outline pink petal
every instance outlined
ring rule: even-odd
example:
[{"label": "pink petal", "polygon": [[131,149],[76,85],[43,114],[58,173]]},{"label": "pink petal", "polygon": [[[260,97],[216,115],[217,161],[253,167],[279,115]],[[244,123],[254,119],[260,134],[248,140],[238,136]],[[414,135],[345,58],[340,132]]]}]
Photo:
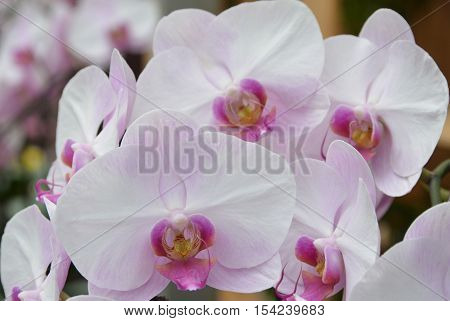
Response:
[{"label": "pink petal", "polygon": [[174,282],[179,290],[187,290],[192,291],[204,288],[212,265],[211,261],[207,259],[190,258],[186,261],[174,261],[161,265],[156,265],[156,269],[164,276]]},{"label": "pink petal", "polygon": [[83,167],[90,162],[95,158],[93,154],[83,149],[79,149],[75,151],[73,159],[73,169],[74,173],[81,169]]},{"label": "pink petal", "polygon": [[166,252],[163,247],[162,245],[162,241],[164,236],[165,231],[169,226],[170,228],[170,222],[166,219],[164,219],[155,224],[151,230],[151,244],[155,255],[160,256],[166,256]]},{"label": "pink petal", "polygon": [[224,97],[220,96],[215,98],[212,105],[213,110],[213,114],[215,121],[216,121],[220,124],[224,125],[228,125],[229,121],[227,116],[225,112],[225,106],[226,102]]},{"label": "pink petal", "polygon": [[264,88],[261,84],[261,83],[253,79],[248,78],[246,79],[242,79],[239,84],[241,89],[245,91],[249,92],[256,96],[263,106],[265,106],[267,101],[267,95]]},{"label": "pink petal", "polygon": [[338,248],[331,246],[325,246],[324,251],[325,265],[323,274],[322,278],[322,282],[325,284],[333,285],[333,286],[339,282],[341,277],[345,274],[345,270],[341,252]]},{"label": "pink petal", "polygon": [[191,223],[195,225],[198,230],[199,230],[202,242],[202,244],[200,248],[200,251],[207,248],[211,247],[214,243],[215,239],[215,228],[211,221],[206,218],[205,216],[201,215],[193,215],[189,217]]},{"label": "pink petal", "polygon": [[301,295],[302,298],[309,301],[321,301],[333,292],[333,285],[328,285],[323,283],[321,277],[307,271],[303,271],[302,276],[304,287],[304,291]]},{"label": "pink petal", "polygon": [[76,142],[71,139],[68,139],[65,143],[63,149],[61,156],[60,156],[63,163],[69,167],[72,167],[73,157],[74,159],[74,150],[72,149],[72,145]]},{"label": "pink petal", "polygon": [[350,122],[356,119],[353,109],[348,107],[344,105],[340,105],[335,110],[331,119],[330,126],[333,131],[337,134],[346,138],[347,138],[351,135],[349,130],[350,126]]},{"label": "pink petal", "polygon": [[314,245],[314,241],[313,239],[306,236],[301,236],[298,240],[295,247],[295,252],[296,256],[299,260],[308,264],[312,266],[316,266],[317,265],[317,261],[318,255],[317,250]]}]

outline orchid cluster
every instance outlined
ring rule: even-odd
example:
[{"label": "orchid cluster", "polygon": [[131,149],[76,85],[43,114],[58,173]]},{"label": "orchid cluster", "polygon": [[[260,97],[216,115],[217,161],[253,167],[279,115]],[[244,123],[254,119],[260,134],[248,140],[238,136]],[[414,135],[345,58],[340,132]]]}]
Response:
[{"label": "orchid cluster", "polygon": [[[324,300],[342,291],[344,300],[418,299],[443,300],[450,299],[450,202],[440,203],[417,218],[402,241],[380,256],[380,234],[378,220],[385,214],[393,198],[407,194],[417,182],[441,135],[449,102],[448,83],[432,58],[415,43],[410,27],[400,15],[388,9],[378,10],[367,20],[359,36],[341,35],[323,40],[315,15],[302,3],[292,0],[247,2],[216,15],[197,9],[178,10],[158,21],[153,38],[153,57],[137,79],[119,52],[122,43],[114,43],[108,75],[95,65],[82,69],[69,81],[60,99],[56,137],[56,159],[47,176],[36,183],[37,200],[45,205],[48,219],[35,204],[19,212],[8,222],[1,244],[1,279],[8,300],[60,300],[71,263],[88,282],[89,293],[68,300],[149,300],[161,293],[172,281],[180,291],[196,291],[206,286],[225,291],[251,293],[273,288],[279,300]],[[78,45],[89,43],[92,56],[100,59],[109,50],[105,44],[77,35]],[[130,29],[112,31],[120,40]],[[90,19],[82,14],[73,21]]]},{"label": "orchid cluster", "polygon": [[[129,1],[117,0],[38,0],[34,1],[11,0],[2,2],[0,10],[2,32],[0,36],[0,64],[2,72],[0,76],[1,91],[0,96],[0,130],[23,113],[29,114],[37,111],[25,109],[39,97],[46,97],[77,70],[89,64],[107,66],[113,47],[128,53],[145,53],[151,46],[151,37],[156,23],[162,12],[158,1],[133,0]],[[19,141],[11,139],[11,134],[0,142],[3,150],[12,154],[14,150],[20,147]],[[38,105],[34,109],[43,108]]]}]

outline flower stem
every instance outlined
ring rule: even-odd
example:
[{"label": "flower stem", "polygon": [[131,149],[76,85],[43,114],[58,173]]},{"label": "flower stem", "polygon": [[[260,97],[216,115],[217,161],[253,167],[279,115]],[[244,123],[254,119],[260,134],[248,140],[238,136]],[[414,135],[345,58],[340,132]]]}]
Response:
[{"label": "flower stem", "polygon": [[450,159],[449,159],[439,164],[432,172],[424,168],[421,175],[420,179],[426,186],[429,191],[432,207],[444,201],[448,201],[450,197],[450,191],[441,188],[441,184],[442,178],[450,172]]}]

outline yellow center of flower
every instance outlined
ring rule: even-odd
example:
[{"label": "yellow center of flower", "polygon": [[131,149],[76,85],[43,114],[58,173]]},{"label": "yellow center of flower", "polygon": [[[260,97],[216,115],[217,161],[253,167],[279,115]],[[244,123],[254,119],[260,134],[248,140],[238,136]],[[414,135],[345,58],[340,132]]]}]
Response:
[{"label": "yellow center of flower", "polygon": [[[198,252],[201,246],[202,241],[201,240],[199,231],[191,225],[186,227],[186,228],[191,236],[192,237],[186,238],[184,232],[176,232],[172,229],[167,229],[165,233],[162,244],[165,251],[168,257],[175,260],[184,260],[195,256]],[[173,240],[173,244],[170,246],[167,240],[168,236],[167,233],[175,233]]]},{"label": "yellow center of flower", "polygon": [[372,127],[368,126],[370,127],[364,128],[359,127],[353,130],[351,134],[351,139],[356,143],[357,147],[362,148],[369,149],[373,147],[372,135],[373,129],[372,131]]},{"label": "yellow center of flower", "polygon": [[323,276],[323,274],[325,266],[325,261],[323,257],[319,257],[318,262],[315,268],[317,273],[321,276]]},{"label": "yellow center of flower", "polygon": [[250,93],[231,90],[228,94],[229,100],[225,108],[225,112],[227,117],[231,124],[238,126],[246,126],[253,125],[258,123],[261,117],[264,106],[261,104],[256,96]]}]

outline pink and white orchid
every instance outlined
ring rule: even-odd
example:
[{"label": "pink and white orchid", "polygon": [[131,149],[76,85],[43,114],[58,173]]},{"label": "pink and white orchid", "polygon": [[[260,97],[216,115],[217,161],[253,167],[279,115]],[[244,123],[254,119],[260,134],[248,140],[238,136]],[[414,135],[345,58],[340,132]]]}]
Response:
[{"label": "pink and white orchid", "polygon": [[374,265],[354,288],[354,290],[350,296],[350,300],[412,300],[416,301],[433,300],[450,300],[450,251],[448,245],[450,241],[450,202],[438,205],[426,211],[415,220],[406,233],[404,240],[394,246],[381,256]]},{"label": "pink and white orchid", "polygon": [[[15,9],[20,15],[15,14],[2,25],[2,35],[0,43],[0,67],[2,71],[0,75],[0,85],[2,89],[0,93],[0,125],[6,124],[23,110],[24,105],[41,92],[45,87],[51,73],[58,67],[61,72],[65,70],[67,57],[61,50],[62,45],[39,28],[41,28],[52,34],[59,34],[58,26],[54,22],[60,15],[59,5],[54,5],[51,10],[47,10],[36,2],[18,5]],[[52,59],[47,58],[52,54]],[[33,21],[35,25],[29,22]]]},{"label": "pink and white orchid", "polygon": [[161,15],[160,0],[147,1],[143,0],[79,0],[74,9],[68,29],[68,44],[75,51],[75,56],[81,55],[83,60],[87,58],[91,63],[102,65],[107,63],[111,51],[116,48],[122,51],[133,52],[142,52],[150,49],[153,31],[157,21]]},{"label": "pink and white orchid", "polygon": [[322,71],[324,53],[322,36],[315,17],[302,2],[291,0],[277,1],[263,1],[241,4],[225,11],[217,16],[201,10],[189,9],[176,11],[161,20],[156,28],[153,46],[155,56],[149,63],[138,79],[137,89],[145,99],[137,98],[134,118],[152,109],[176,110],[191,114],[201,126],[215,126],[244,140],[263,142],[273,151],[287,153],[288,128],[292,128],[295,132],[291,135],[294,140],[302,133],[302,129],[316,125],[322,120],[329,108],[329,101],[318,80]]},{"label": "pink and white orchid", "polygon": [[[100,157],[87,165],[72,178],[58,203],[55,216],[56,231],[69,254],[80,248],[71,258],[79,271],[90,282],[90,294],[117,299],[135,299],[148,300],[162,291],[171,280],[181,290],[197,290],[207,285],[219,289],[240,292],[256,292],[272,287],[279,275],[281,264],[278,250],[288,232],[294,207],[294,200],[289,194],[295,192],[295,181],[284,159],[261,146],[221,133],[205,133],[193,136],[192,142],[171,140],[169,146],[165,140],[169,134],[176,132],[177,121],[161,112],[155,111],[145,115],[129,128],[124,139],[124,145]],[[140,165],[145,155],[143,147],[133,143],[140,138],[133,137],[145,123],[158,129],[160,140],[145,160],[155,169],[147,173]],[[246,173],[241,163],[262,165],[258,173]],[[266,167],[274,163],[283,164],[282,170],[273,174]],[[215,169],[212,174],[199,165]],[[177,164],[177,155],[182,157]],[[164,128],[170,131],[164,135]]]},{"label": "pink and white orchid", "polygon": [[[135,79],[133,73],[116,49],[112,53],[109,77],[99,68],[95,66],[86,67],[75,75],[65,88],[59,104],[59,108],[56,139],[56,149],[57,159],[51,168],[47,179],[38,181],[36,187],[38,200],[42,201],[46,199],[55,204],[70,178],[82,167],[97,157],[119,146],[119,142],[124,133],[129,121],[135,97]],[[46,184],[50,189],[43,189]]]},{"label": "pink and white orchid", "polygon": [[[53,300],[58,300],[65,283],[70,262],[64,250],[56,238],[51,224],[41,213],[37,206],[33,205],[16,214],[7,224],[1,243],[1,279],[7,300],[20,301]],[[50,271],[46,273],[50,265]]]},{"label": "pink and white orchid", "polygon": [[297,207],[289,234],[280,250],[284,267],[281,279],[275,288],[280,299],[291,300],[297,295],[306,300],[321,300],[332,295],[345,288],[344,296],[348,296],[354,286],[375,261],[379,253],[380,237],[377,219],[374,207],[375,197],[375,187],[370,170],[365,161],[353,147],[341,141],[336,141],[329,146],[326,162],[312,159],[305,160],[309,173],[303,173],[296,163],[297,195]]},{"label": "pink and white orchid", "polygon": [[408,24],[401,16],[390,10],[379,10],[366,23],[359,37],[347,35],[332,37],[325,40],[325,64],[322,80],[326,86],[332,101],[332,108],[324,123],[310,134],[317,150],[326,151],[332,141],[338,139],[345,140],[354,146],[365,158],[371,167],[377,187],[381,192],[390,196],[401,196],[410,191],[419,178],[422,168],[430,157],[440,137],[446,116],[449,97],[447,81],[432,58],[422,49],[416,45]]}]

